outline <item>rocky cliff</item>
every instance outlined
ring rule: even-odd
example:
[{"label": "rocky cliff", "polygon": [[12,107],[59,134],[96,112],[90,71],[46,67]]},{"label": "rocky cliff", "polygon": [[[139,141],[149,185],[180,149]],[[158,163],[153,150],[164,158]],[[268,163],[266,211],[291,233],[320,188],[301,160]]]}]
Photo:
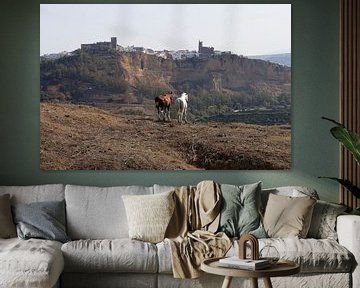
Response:
[{"label": "rocky cliff", "polygon": [[99,54],[82,52],[78,50],[71,55],[54,60],[41,61],[41,100],[46,101],[54,101],[91,102],[95,103],[106,102],[124,103],[128,104],[135,103],[140,104],[151,100],[160,93],[170,89],[176,94],[185,91],[192,97],[193,112],[199,111],[206,112],[203,107],[217,106],[222,112],[251,106],[266,107],[291,104],[291,68],[266,61],[248,58],[231,54],[214,55],[206,58],[196,57],[183,60],[166,59],[153,55],[137,52],[122,52],[116,51]]}]

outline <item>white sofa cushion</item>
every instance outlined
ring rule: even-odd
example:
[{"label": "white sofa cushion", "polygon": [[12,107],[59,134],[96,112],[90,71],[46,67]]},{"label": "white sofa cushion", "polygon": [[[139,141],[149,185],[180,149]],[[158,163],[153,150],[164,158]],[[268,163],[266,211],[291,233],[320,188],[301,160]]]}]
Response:
[{"label": "white sofa cushion", "polygon": [[172,274],[171,249],[169,241],[166,241],[166,240],[156,244],[157,249],[158,263],[159,265],[158,269],[158,273],[163,274]]},{"label": "white sofa cushion", "polygon": [[89,273],[94,272],[114,272],[149,273],[156,273],[158,267],[156,246],[151,243],[128,239],[107,239],[103,240],[81,240],[68,242],[63,245],[61,249],[63,253],[65,261],[65,272],[85,272]]},{"label": "white sofa cushion", "polygon": [[12,204],[23,203],[28,203],[44,201],[60,201],[64,200],[65,185],[61,184],[48,184],[44,185],[24,186],[0,186],[0,195],[10,194],[10,198]]},{"label": "white sofa cushion", "polygon": [[313,273],[318,272],[350,272],[353,266],[353,256],[345,247],[340,245],[338,242],[328,239],[306,239],[274,238],[263,239],[263,244],[274,246],[278,251],[281,258],[294,261],[301,265],[301,272],[311,272]]},{"label": "white sofa cushion", "polygon": [[4,287],[21,288],[25,287],[30,288],[34,287],[39,288],[46,287],[46,288],[54,286],[63,270],[64,264],[64,260],[61,251],[61,243],[54,241],[36,239],[24,240],[16,238],[12,238],[10,239],[0,239],[0,287]]},{"label": "white sofa cushion", "polygon": [[[275,247],[278,252],[281,259],[285,259],[293,261],[297,263],[301,266],[301,272],[304,273],[308,272],[315,273],[319,272],[324,273],[335,272],[333,273],[350,272],[354,264],[354,259],[352,254],[344,247],[334,240],[326,239],[315,239],[309,238],[305,239],[293,238],[267,238],[259,240],[259,251],[266,245]],[[233,248],[236,248],[230,250],[228,254],[235,255],[238,250],[237,241]]]},{"label": "white sofa cushion", "polygon": [[105,239],[128,238],[128,227],[125,209],[122,198],[123,195],[134,195],[153,194],[153,188],[140,186],[128,186],[106,187],[104,188],[89,186],[66,185],[65,190],[66,209],[67,221],[67,230],[68,236],[72,239]]},{"label": "white sofa cushion", "polygon": [[360,217],[356,215],[342,215],[337,218],[337,231],[338,235],[339,243],[348,249],[354,255],[355,259],[355,263],[352,275],[353,287],[360,287],[360,244],[359,246],[360,240]]},{"label": "white sofa cushion", "polygon": [[177,186],[173,186],[163,185],[155,184],[153,185],[154,193],[155,194],[169,192],[175,190]]},{"label": "white sofa cushion", "polygon": [[[309,239],[287,238],[269,238],[265,239],[259,239],[259,248],[260,250],[266,245],[274,246],[278,251],[281,259],[285,259],[297,262],[301,267],[301,273],[315,273],[319,272],[324,273],[331,273],[350,272],[354,264],[352,254],[344,247],[338,244],[336,241],[328,239]],[[171,258],[171,249],[166,241],[157,244],[159,267],[159,273],[166,274],[172,273]],[[236,240],[226,256],[233,256],[238,255],[238,243]]]}]

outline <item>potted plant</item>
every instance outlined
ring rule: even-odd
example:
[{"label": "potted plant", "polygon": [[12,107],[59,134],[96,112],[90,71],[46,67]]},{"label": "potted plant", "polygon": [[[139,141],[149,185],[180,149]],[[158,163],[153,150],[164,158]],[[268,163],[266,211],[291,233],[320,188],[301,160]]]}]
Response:
[{"label": "potted plant", "polygon": [[[339,141],[344,145],[346,149],[350,151],[358,165],[360,165],[360,136],[354,132],[349,130],[342,124],[330,118],[323,117],[321,118],[336,124],[336,126],[330,129],[331,134]],[[356,198],[360,198],[360,188],[355,185],[347,179],[342,179],[334,177],[319,177],[322,178],[327,178],[338,182],[353,194]],[[353,209],[352,214],[360,215],[360,207],[358,207]]]}]

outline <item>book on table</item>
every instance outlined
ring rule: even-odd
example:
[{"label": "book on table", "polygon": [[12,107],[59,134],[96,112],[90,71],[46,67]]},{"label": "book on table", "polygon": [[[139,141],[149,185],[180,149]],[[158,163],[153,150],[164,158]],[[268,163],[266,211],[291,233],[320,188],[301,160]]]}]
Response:
[{"label": "book on table", "polygon": [[241,259],[237,256],[232,256],[234,257],[223,258],[219,260],[219,266],[231,268],[243,269],[252,270],[258,270],[267,268],[271,266],[271,262],[269,260],[265,259],[254,260],[250,259]]}]

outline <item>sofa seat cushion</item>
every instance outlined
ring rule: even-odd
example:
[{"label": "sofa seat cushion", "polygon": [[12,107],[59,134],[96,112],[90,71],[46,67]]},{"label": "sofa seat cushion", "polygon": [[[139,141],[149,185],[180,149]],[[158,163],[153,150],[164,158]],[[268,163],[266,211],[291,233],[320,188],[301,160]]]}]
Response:
[{"label": "sofa seat cushion", "polygon": [[[293,261],[300,265],[302,273],[323,273],[332,272],[336,273],[345,272],[350,272],[354,264],[354,259],[352,254],[343,246],[342,246],[336,241],[328,239],[317,239],[309,238],[305,239],[293,238],[269,238],[265,239],[259,239],[259,247],[260,251],[266,245],[275,247],[278,252],[281,259],[285,259]],[[229,256],[237,255],[238,247],[236,242],[228,253]]]},{"label": "sofa seat cushion", "polygon": [[16,238],[9,239],[0,239],[0,287],[26,287],[28,288],[35,287],[39,288],[44,287],[50,287],[54,286],[63,270],[64,264],[64,260],[61,251],[61,243],[54,241],[36,239],[24,240]]},{"label": "sofa seat cushion", "polygon": [[126,238],[121,239],[87,240],[80,240],[68,242],[63,245],[61,249],[63,253],[65,262],[65,272],[121,272],[144,273],[156,273],[158,267],[156,246],[150,243],[133,240]]},{"label": "sofa seat cushion", "polygon": [[[331,273],[350,272],[354,264],[353,255],[344,247],[334,240],[326,239],[318,239],[278,238],[269,238],[265,239],[259,239],[259,248],[260,250],[266,245],[274,246],[280,254],[280,258],[294,261],[300,265],[302,273]],[[171,249],[166,240],[157,244],[159,264],[159,273],[166,274],[172,273],[171,258]],[[227,256],[233,256],[238,255],[238,243],[236,240],[227,254]]]},{"label": "sofa seat cushion", "polygon": [[354,260],[353,255],[343,246],[336,241],[328,239],[314,239],[310,238],[306,239],[295,239],[283,238],[285,239],[276,238],[274,239],[264,239],[264,245],[270,245],[275,247],[278,251],[281,258],[294,261],[301,265],[301,271],[304,272],[350,272],[353,266]]}]

